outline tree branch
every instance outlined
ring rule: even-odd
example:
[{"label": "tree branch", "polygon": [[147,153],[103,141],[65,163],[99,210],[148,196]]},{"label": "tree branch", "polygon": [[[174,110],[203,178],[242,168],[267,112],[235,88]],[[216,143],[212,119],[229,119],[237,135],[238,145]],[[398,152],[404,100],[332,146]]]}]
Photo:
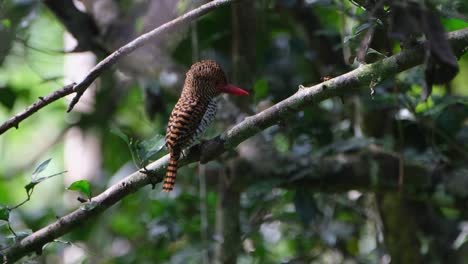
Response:
[{"label": "tree branch", "polygon": [[[225,141],[223,146],[227,149],[231,149],[249,137],[268,127],[269,127],[286,118],[291,114],[300,111],[304,106],[315,104],[329,98],[344,94],[357,87],[373,87],[386,78],[420,64],[423,62],[424,54],[422,43],[410,49],[372,64],[362,65],[356,69],[340,76],[310,87],[299,86],[299,90],[295,94],[265,110],[258,114],[248,118],[231,129],[220,137]],[[448,37],[453,47],[455,54],[460,55],[468,51],[468,29],[464,29],[449,33]]]},{"label": "tree branch", "polygon": [[60,89],[55,91],[48,95],[44,97],[39,97],[39,100],[34,103],[21,112],[17,114],[3,123],[0,127],[0,135],[9,129],[13,127],[18,128],[20,122],[27,118],[42,108],[55,101],[74,92],[73,89],[74,84],[69,84]]},{"label": "tree branch", "polygon": [[[235,147],[244,140],[281,121],[291,114],[298,112],[305,106],[315,104],[331,97],[344,94],[357,87],[366,87],[370,85],[374,85],[385,78],[396,74],[423,62],[424,51],[421,44],[411,49],[405,50],[396,55],[375,63],[362,66],[352,71],[322,83],[309,87],[302,87],[292,96],[253,116],[247,118],[220,136],[191,148],[189,154],[180,161],[181,166],[197,161],[207,162],[218,157],[222,153]],[[69,232],[91,217],[99,214],[128,195],[135,192],[147,184],[154,184],[160,182],[168,161],[168,154],[147,167],[155,172],[149,176],[139,172],[135,172],[92,199],[96,206],[88,210],[78,209],[65,216],[61,217],[53,223],[37,231],[23,239],[15,245],[2,252],[5,263],[11,263],[34,251],[40,253],[43,245]],[[460,55],[468,51],[468,29],[451,32],[448,36],[456,55]]]},{"label": "tree branch", "polygon": [[108,69],[125,56],[142,46],[153,40],[157,37],[165,33],[176,30],[180,26],[186,25],[200,17],[217,8],[237,0],[214,0],[195,9],[173,20],[168,22],[149,32],[142,35],[115,51],[100,62],[77,84],[70,84],[44,97],[47,101],[41,103],[42,99],[27,108],[20,113],[14,116],[5,122],[0,127],[0,135],[9,129],[14,127],[17,128],[19,123],[46,105],[72,93],[76,92],[76,94],[69,106],[67,112],[71,111],[86,90],[102,72]]},{"label": "tree branch", "polygon": [[150,41],[163,34],[173,30],[180,26],[187,24],[202,16],[212,10],[216,8],[229,3],[234,0],[214,0],[195,9],[171,21],[166,23],[155,29],[149,32],[144,34],[117,50],[100,62],[85,76],[83,80],[74,87],[76,94],[72,100],[67,111],[70,112],[79,100],[82,95],[93,81],[105,70],[116,63],[120,59],[124,56],[132,52]]},{"label": "tree branch", "polygon": [[[449,178],[451,177],[447,171],[442,172],[438,165],[426,166],[412,162],[405,162],[404,165],[405,172],[412,176],[406,179],[403,186],[399,186],[399,165],[400,161],[398,153],[389,152],[371,144],[370,146],[355,151],[351,153],[341,153],[318,159],[311,159],[308,169],[301,166],[295,170],[295,178],[286,181],[280,186],[290,188],[296,186],[301,186],[312,190],[316,189],[326,192],[343,192],[355,189],[363,191],[380,191],[401,190],[400,188],[407,192],[416,193],[429,193],[435,190],[437,184],[440,184],[441,178],[445,178],[444,185],[450,194],[457,195],[456,191],[450,191],[449,185],[450,183]],[[264,177],[276,178],[283,175],[265,175]],[[289,160],[289,164],[293,163]]]},{"label": "tree branch", "polygon": [[78,41],[78,45],[75,49],[75,51],[85,51],[89,50],[98,53],[108,54],[104,47],[99,44],[97,40],[99,33],[98,27],[92,17],[85,13],[77,9],[72,0],[44,0],[44,4],[48,7],[63,24],[66,28],[74,37]]}]

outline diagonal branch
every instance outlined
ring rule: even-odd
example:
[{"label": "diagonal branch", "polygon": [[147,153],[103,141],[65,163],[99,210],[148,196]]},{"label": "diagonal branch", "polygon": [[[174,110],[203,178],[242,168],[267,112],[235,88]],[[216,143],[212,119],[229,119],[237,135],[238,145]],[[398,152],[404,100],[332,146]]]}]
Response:
[{"label": "diagonal branch", "polygon": [[85,76],[83,80],[74,87],[76,94],[72,100],[67,111],[70,112],[93,81],[105,70],[112,66],[121,58],[154,39],[162,34],[172,31],[183,25],[187,24],[202,16],[212,10],[218,7],[231,2],[233,0],[214,0],[191,11],[149,32],[144,34],[117,50],[100,62]]},{"label": "diagonal branch", "polygon": [[[396,74],[410,68],[423,63],[424,51],[421,44],[411,49],[406,50],[396,55],[375,63],[362,66],[352,71],[322,83],[309,87],[300,86],[299,90],[290,97],[255,115],[247,118],[220,136],[191,148],[189,153],[181,162],[181,166],[197,161],[206,162],[218,157],[222,153],[235,147],[243,141],[286,118],[288,115],[296,113],[306,106],[315,104],[332,97],[345,94],[359,87],[366,87],[374,85],[385,78]],[[135,192],[146,185],[160,182],[168,161],[168,154],[147,167],[155,172],[151,177],[139,172],[135,172],[92,199],[96,206],[88,210],[78,209],[60,218],[51,224],[37,231],[23,239],[15,245],[1,252],[6,263],[11,263],[32,252],[40,253],[43,245],[69,232],[91,217],[99,214],[128,195]],[[455,53],[460,55],[468,51],[468,28],[450,33],[449,38]]]},{"label": "diagonal branch", "polygon": [[[14,127],[17,128],[19,123],[48,104],[49,104],[69,94],[76,92],[75,96],[72,100],[67,111],[70,112],[79,100],[88,87],[106,70],[115,64],[121,59],[135,50],[155,39],[157,37],[163,34],[174,31],[180,28],[181,26],[186,25],[200,17],[217,8],[237,0],[214,0],[168,22],[149,32],[142,35],[115,51],[100,62],[77,84],[70,84],[44,97],[39,101],[35,103],[3,123],[0,127],[0,135],[6,131]],[[48,99],[46,101],[42,100],[46,98]]]},{"label": "diagonal branch", "polygon": [[39,97],[39,100],[34,103],[22,111],[6,121],[0,126],[0,135],[9,129],[14,127],[17,128],[19,127],[19,123],[33,114],[42,108],[55,101],[72,93],[73,93],[73,88],[74,84],[69,84],[59,89],[44,97]]}]

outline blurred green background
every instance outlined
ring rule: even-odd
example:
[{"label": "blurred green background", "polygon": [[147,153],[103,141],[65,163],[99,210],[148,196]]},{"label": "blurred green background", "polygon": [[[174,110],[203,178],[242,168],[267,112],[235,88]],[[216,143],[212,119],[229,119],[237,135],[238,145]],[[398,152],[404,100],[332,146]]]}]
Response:
[{"label": "blurred green background", "polygon": [[[435,85],[427,101],[421,99],[427,65],[418,66],[377,84],[373,90],[364,87],[306,108],[244,142],[235,150],[206,165],[190,165],[180,169],[175,190],[168,195],[148,186],[131,195],[100,215],[86,221],[77,229],[48,245],[41,256],[32,255],[21,260],[30,263],[464,263],[468,260],[467,236],[468,176],[468,57],[465,53],[459,60],[459,74],[447,85]],[[258,0],[225,6],[207,14],[195,23],[165,35],[136,51],[98,79],[71,113],[66,113],[69,98],[54,102],[0,136],[0,213],[10,212],[9,216],[0,216],[0,247],[4,249],[22,237],[83,205],[77,199],[88,195],[67,189],[74,181],[87,180],[92,197],[142,166],[141,160],[121,137],[122,133],[134,142],[143,142],[164,133],[168,118],[181,90],[185,72],[194,61],[205,58],[218,60],[230,77],[230,81],[251,92],[250,98],[223,98],[217,121],[204,136],[210,139],[253,113],[257,113],[295,93],[299,86],[319,83],[321,78],[338,76],[357,67],[356,57],[368,31],[375,32],[365,59],[369,62],[400,52],[400,42],[391,36],[391,5],[387,1],[289,0]],[[103,56],[142,34],[207,1],[139,0],[60,1],[4,0],[0,2],[0,121],[6,120],[43,96],[73,81],[79,81]],[[446,31],[468,28],[468,4],[464,1],[441,1],[414,1],[423,10],[434,12]],[[55,174],[37,184],[29,201],[14,210],[8,210],[28,198],[25,188],[32,181]],[[368,8],[376,6],[383,14]],[[166,153],[163,149],[152,160]]]}]

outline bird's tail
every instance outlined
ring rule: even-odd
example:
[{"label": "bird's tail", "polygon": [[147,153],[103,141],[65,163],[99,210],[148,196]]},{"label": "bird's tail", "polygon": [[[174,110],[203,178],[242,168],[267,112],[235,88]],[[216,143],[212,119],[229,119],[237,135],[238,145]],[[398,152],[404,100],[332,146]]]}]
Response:
[{"label": "bird's tail", "polygon": [[166,176],[163,185],[163,192],[169,192],[173,190],[175,183],[177,172],[177,166],[180,155],[175,155],[171,153],[166,173]]}]

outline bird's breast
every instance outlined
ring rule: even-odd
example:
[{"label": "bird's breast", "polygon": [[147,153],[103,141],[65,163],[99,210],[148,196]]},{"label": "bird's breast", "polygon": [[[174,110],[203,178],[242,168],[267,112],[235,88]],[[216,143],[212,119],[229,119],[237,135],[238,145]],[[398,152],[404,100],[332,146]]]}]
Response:
[{"label": "bird's breast", "polygon": [[203,134],[209,126],[213,121],[216,115],[217,111],[217,103],[216,99],[212,99],[208,104],[205,112],[199,124],[196,129],[196,130],[189,143],[187,144],[190,146],[194,144]]},{"label": "bird's breast", "polygon": [[166,145],[170,151],[175,148],[180,149],[190,146],[194,144],[214,119],[216,112],[216,107],[217,105],[215,100],[203,101],[205,100],[199,100],[192,98],[180,98],[173,110],[170,117],[166,133]]}]

